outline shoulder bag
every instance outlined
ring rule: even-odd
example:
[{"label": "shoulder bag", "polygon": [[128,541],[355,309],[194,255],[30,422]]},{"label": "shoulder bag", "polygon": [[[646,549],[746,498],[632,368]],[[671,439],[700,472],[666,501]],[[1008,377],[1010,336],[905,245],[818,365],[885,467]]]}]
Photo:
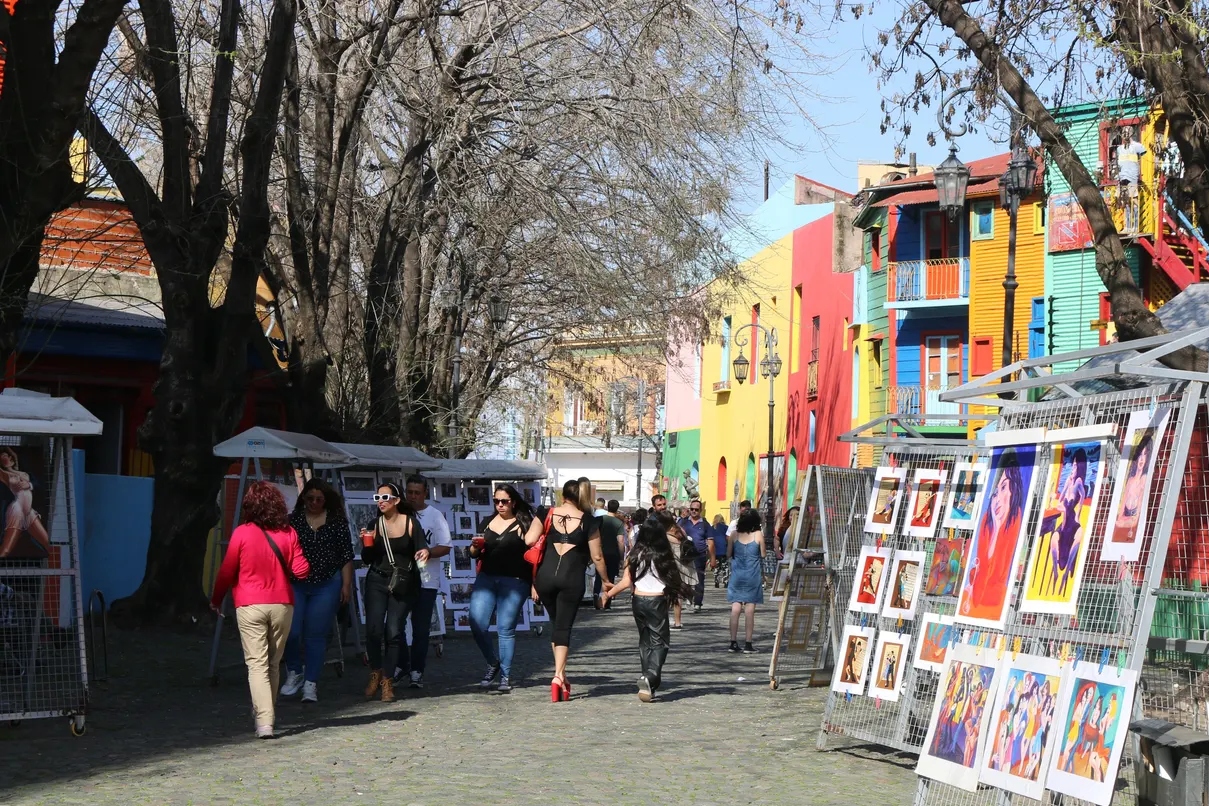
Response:
[{"label": "shoulder bag", "polygon": [[553,507],[547,514],[544,523],[544,527],[542,533],[533,546],[527,548],[523,555],[525,560],[530,564],[536,577],[537,571],[543,560],[546,547],[547,536],[551,528],[553,513]]},{"label": "shoulder bag", "polygon": [[287,580],[290,584],[300,581],[294,574],[288,565],[282,553],[277,545],[269,535],[266,530],[258,525],[258,527],[280,564]]},{"label": "shoulder bag", "polygon": [[[418,570],[415,565],[414,557],[407,557],[404,569],[399,567],[395,559],[390,544],[390,538],[386,529],[385,519],[380,517],[378,523],[378,532],[382,537],[388,562],[392,568],[392,572],[387,584],[389,593],[397,600],[406,599],[416,591],[418,579]],[[412,536],[414,543],[414,532]]]}]

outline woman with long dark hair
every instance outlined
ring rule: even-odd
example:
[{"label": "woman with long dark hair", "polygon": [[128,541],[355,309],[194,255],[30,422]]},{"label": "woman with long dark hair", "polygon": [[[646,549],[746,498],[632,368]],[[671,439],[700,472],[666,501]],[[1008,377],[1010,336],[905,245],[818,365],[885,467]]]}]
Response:
[{"label": "woman with long dark hair", "polygon": [[730,623],[730,652],[740,652],[737,642],[740,614],[745,614],[745,643],[742,651],[746,653],[756,652],[753,646],[755,606],[763,602],[763,585],[762,562],[768,550],[762,531],[762,519],[756,510],[750,509],[739,516],[735,533],[729,540],[727,548],[728,564],[732,567],[727,589],[727,598],[731,606]]},{"label": "woman with long dark hair", "polygon": [[988,488],[988,500],[982,505],[986,515],[979,525],[962,594],[959,600],[962,615],[993,620],[1001,615],[1009,594],[1010,580],[1021,530],[1024,524],[1027,484],[1016,449],[1004,448],[998,468]]},{"label": "woman with long dark hair", "polygon": [[[555,670],[551,685],[552,702],[567,701],[572,688],[566,678],[566,665],[569,652],[570,633],[585,592],[585,573],[589,562],[594,565],[598,574],[607,579],[607,570],[603,556],[597,519],[593,515],[594,507],[591,480],[581,478],[564,483],[562,502],[550,510],[547,516],[548,529],[540,522],[534,522],[526,535],[526,544],[532,546],[545,534],[546,544],[542,560],[535,577],[534,588],[550,618],[552,629],[552,646]],[[607,582],[604,586],[605,593],[612,586]]]},{"label": "woman with long dark hair", "polygon": [[[673,552],[677,559],[677,566],[685,584],[695,588],[696,582],[695,547],[673,515],[666,511],[652,512],[651,521],[664,530]],[[670,601],[673,617],[672,630],[682,630],[682,619],[683,599],[679,596],[673,596]]]},{"label": "woman with long dark hair", "polygon": [[[469,617],[472,634],[488,665],[486,673],[479,685],[486,690],[499,675],[498,692],[511,692],[511,671],[515,645],[515,627],[526,598],[532,587],[532,570],[524,555],[527,547],[525,537],[534,521],[532,509],[515,487],[509,484],[497,486],[493,498],[496,514],[483,526],[483,534],[472,542],[469,554],[480,562],[469,604]],[[494,613],[497,627],[497,639],[492,638],[489,628]]]},{"label": "woman with long dark hair", "polygon": [[670,645],[669,600],[690,596],[695,587],[687,584],[681,571],[681,564],[663,528],[649,522],[640,526],[633,547],[628,554],[622,578],[603,596],[606,602],[627,589],[633,588],[632,610],[639,635],[639,655],[642,672],[638,682],[639,698],[642,702],[650,702],[661,685],[663,668]]}]

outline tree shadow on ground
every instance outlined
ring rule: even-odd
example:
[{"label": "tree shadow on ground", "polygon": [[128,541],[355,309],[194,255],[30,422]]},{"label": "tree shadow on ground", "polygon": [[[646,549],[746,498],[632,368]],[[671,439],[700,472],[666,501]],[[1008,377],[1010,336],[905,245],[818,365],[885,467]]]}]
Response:
[{"label": "tree shadow on ground", "polygon": [[386,722],[401,722],[418,715],[413,711],[391,711],[338,717],[306,722],[295,725],[287,725],[283,728],[278,729],[277,736],[282,738],[300,735],[316,730],[328,728],[363,726]]}]

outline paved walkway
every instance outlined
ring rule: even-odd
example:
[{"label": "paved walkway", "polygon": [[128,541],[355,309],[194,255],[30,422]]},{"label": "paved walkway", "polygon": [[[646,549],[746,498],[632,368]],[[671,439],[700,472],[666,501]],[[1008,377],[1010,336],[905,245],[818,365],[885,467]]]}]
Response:
[{"label": "paved walkway", "polygon": [[[484,665],[467,633],[448,638],[443,659],[430,658],[428,686],[421,692],[405,691],[397,704],[366,703],[359,695],[368,673],[353,665],[342,680],[325,670],[317,706],[282,701],[278,713],[280,738],[270,742],[254,740],[242,667],[229,668],[217,689],[204,680],[208,637],[160,632],[120,632],[111,636],[111,682],[97,685],[86,737],[71,738],[65,719],[30,721],[17,728],[0,727],[0,804],[418,804],[446,806],[465,804],[781,804],[903,806],[910,803],[916,782],[908,760],[887,754],[814,750],[825,689],[791,688],[772,693],[767,684],[768,640],[775,611],[767,605],[757,613],[757,656],[727,654],[725,594],[710,589],[705,613],[684,615],[685,630],[674,634],[662,700],[645,706],[636,698],[636,637],[626,597],[609,612],[582,611],[568,674],[575,693],[570,703],[550,704],[547,688],[551,669],[548,637],[522,636],[514,675],[522,686],[509,695],[483,694],[476,687]],[[238,661],[238,643],[233,639],[222,649],[225,663]]]}]

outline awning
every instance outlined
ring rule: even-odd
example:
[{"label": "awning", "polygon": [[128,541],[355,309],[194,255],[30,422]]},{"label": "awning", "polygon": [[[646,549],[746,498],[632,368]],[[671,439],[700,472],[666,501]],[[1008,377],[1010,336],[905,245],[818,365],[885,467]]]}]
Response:
[{"label": "awning", "polygon": [[415,448],[408,447],[347,443],[330,443],[336,448],[351,456],[353,465],[359,467],[387,469],[404,469],[416,471],[426,471],[440,468],[441,460],[436,459]]},{"label": "awning", "polygon": [[429,478],[435,480],[474,480],[478,479],[502,482],[511,481],[538,481],[547,479],[547,473],[544,466],[533,462],[513,460],[467,459],[449,459],[441,461],[441,468],[424,473]]},{"label": "awning", "polygon": [[9,388],[0,393],[0,433],[58,436],[93,436],[102,434],[102,422],[71,397],[57,398],[28,390]]},{"label": "awning", "polygon": [[354,462],[354,457],[314,435],[254,427],[215,446],[213,452],[215,456],[236,459],[246,458],[283,459],[335,466],[348,466]]}]

